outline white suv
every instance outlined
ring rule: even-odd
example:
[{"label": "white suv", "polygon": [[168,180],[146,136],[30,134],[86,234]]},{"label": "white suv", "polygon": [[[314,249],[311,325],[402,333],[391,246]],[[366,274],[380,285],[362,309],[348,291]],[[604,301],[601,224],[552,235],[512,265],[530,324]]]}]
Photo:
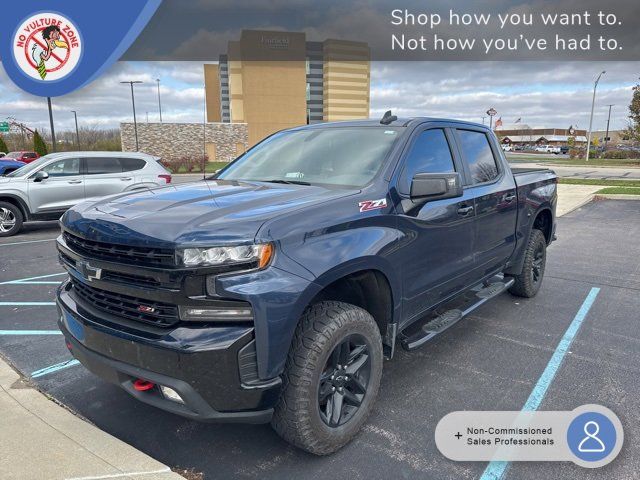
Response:
[{"label": "white suv", "polygon": [[118,152],[65,152],[46,155],[0,178],[0,237],[15,235],[20,230],[24,221],[57,219],[69,208],[80,202],[126,191],[164,186],[171,182],[171,175],[159,162],[160,158],[142,153]]}]

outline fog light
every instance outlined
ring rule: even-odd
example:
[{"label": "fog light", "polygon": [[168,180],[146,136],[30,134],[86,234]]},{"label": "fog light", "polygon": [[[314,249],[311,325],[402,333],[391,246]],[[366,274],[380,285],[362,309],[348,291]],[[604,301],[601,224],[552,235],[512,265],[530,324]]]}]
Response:
[{"label": "fog light", "polygon": [[198,321],[249,321],[253,320],[252,308],[248,307],[225,307],[209,308],[187,307],[180,307],[180,313],[181,319],[185,320]]},{"label": "fog light", "polygon": [[172,401],[184,404],[184,402],[180,395],[173,389],[169,387],[160,385],[160,389],[165,398]]}]

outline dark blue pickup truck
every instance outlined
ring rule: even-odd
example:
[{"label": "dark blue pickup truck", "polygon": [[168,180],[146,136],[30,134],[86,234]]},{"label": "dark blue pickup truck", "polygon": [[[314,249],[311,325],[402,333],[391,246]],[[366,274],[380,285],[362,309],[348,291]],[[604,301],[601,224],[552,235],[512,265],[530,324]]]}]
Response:
[{"label": "dark blue pickup truck", "polygon": [[491,129],[467,122],[427,118],[398,119],[389,112],[380,120],[328,123],[291,129],[270,136],[208,180],[146,191],[126,193],[78,205],[65,213],[57,246],[59,258],[71,276],[58,290],[59,324],[71,353],[92,372],[120,386],[141,401],[194,420],[269,423],[288,441],[315,454],[332,453],[350,440],[364,423],[377,395],[384,358],[392,358],[397,343],[411,351],[434,338],[486,301],[506,290],[518,296],[531,297],[537,294],[544,274],[547,246],[554,240],[557,179],[552,170],[511,170]]}]

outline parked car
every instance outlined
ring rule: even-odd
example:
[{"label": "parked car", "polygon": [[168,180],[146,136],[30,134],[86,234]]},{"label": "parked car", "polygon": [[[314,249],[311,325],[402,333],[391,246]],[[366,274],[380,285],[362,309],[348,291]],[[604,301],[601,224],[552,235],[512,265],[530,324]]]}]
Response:
[{"label": "parked car", "polygon": [[0,152],[0,158],[2,158],[6,156],[6,152]]},{"label": "parked car", "polygon": [[194,420],[269,423],[286,441],[315,454],[329,454],[347,443],[364,424],[378,393],[384,357],[392,358],[397,340],[406,350],[414,350],[434,338],[483,303],[508,289],[517,296],[532,297],[538,292],[545,272],[546,249],[555,237],[556,175],[548,169],[510,169],[493,131],[481,124],[425,118],[399,119],[387,112],[381,121],[356,121],[303,126],[272,135],[207,180],[149,192],[129,192],[74,207],[61,217],[62,232],[56,241],[60,259],[70,276],[57,290],[58,322],[71,353],[92,372],[120,386],[138,400]]},{"label": "parked car", "polygon": [[41,157],[38,153],[31,151],[14,151],[6,154],[4,158],[8,159],[12,159],[26,163],[31,163]]},{"label": "parked car", "polygon": [[0,176],[5,175],[14,171],[26,165],[26,163],[19,161],[12,160],[10,159],[0,158]]},{"label": "parked car", "polygon": [[502,145],[502,150],[505,152],[509,152],[513,151],[513,146],[511,145]]},{"label": "parked car", "polygon": [[14,235],[19,232],[24,221],[58,219],[69,207],[86,200],[94,200],[104,196],[127,191],[154,188],[171,183],[171,175],[159,162],[159,158],[147,154],[123,152],[66,152],[47,155],[0,178],[0,237]]},{"label": "parked car", "polygon": [[560,147],[560,153],[563,154],[568,154],[570,149],[570,147],[565,145]]},{"label": "parked car", "polygon": [[560,147],[551,145],[537,145],[535,149],[536,152],[548,153],[559,154],[561,153]]}]

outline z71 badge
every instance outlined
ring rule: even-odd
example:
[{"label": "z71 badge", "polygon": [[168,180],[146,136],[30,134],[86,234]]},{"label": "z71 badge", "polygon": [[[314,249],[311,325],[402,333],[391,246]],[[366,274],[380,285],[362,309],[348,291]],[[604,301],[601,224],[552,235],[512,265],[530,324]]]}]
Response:
[{"label": "z71 badge", "polygon": [[385,208],[387,205],[386,197],[378,200],[370,200],[359,202],[360,212],[364,212],[372,210]]}]

